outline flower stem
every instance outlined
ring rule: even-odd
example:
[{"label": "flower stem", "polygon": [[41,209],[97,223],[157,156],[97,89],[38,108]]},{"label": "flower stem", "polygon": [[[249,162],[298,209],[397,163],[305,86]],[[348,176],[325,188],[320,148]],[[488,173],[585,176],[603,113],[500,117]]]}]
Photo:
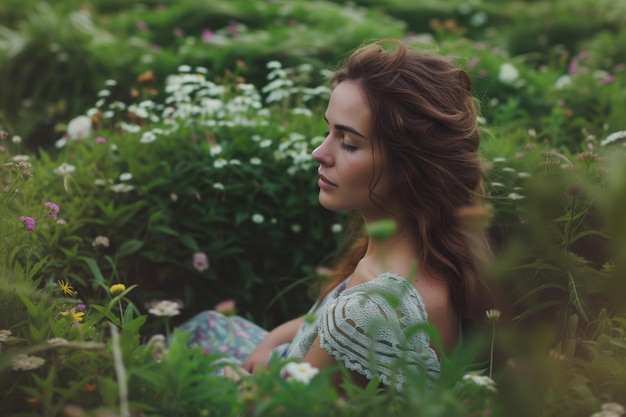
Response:
[{"label": "flower stem", "polygon": [[120,326],[123,330],[124,326],[123,309],[122,310],[121,298],[120,300],[118,300],[119,309],[120,319]]},{"label": "flower stem", "polygon": [[489,378],[492,378],[493,374],[493,358],[494,354],[495,336],[495,329],[496,325],[495,320],[492,324],[492,335],[490,351],[490,363],[489,374]]}]

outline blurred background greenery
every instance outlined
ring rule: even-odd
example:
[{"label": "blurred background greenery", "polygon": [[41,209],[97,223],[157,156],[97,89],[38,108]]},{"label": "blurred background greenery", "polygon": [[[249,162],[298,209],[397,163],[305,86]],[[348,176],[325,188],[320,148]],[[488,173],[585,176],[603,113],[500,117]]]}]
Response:
[{"label": "blurred background greenery", "polygon": [[[626,401],[625,370],[626,328],[624,264],[626,257],[624,144],[626,93],[626,3],[606,0],[479,0],[245,1],[168,0],[139,2],[114,0],[45,2],[5,0],[0,4],[0,119],[2,155],[7,162],[29,157],[34,177],[21,188],[0,220],[2,266],[7,283],[0,298],[0,327],[28,329],[28,312],[14,294],[32,291],[25,282],[35,282],[38,288],[54,288],[58,279],[69,280],[87,304],[106,298],[108,285],[118,282],[139,286],[127,296],[142,312],[152,299],[177,298],[185,304],[178,322],[229,297],[235,299],[240,313],[269,328],[308,309],[321,268],[327,265],[347,227],[347,217],[319,208],[309,155],[325,128],[322,116],[327,98],[326,75],[351,50],[370,38],[397,37],[450,56],[471,75],[480,106],[486,183],[494,213],[488,227],[498,257],[493,272],[505,309],[496,344],[497,371],[502,415],[589,415],[605,401]],[[29,235],[1,233],[19,224],[17,218],[40,207],[47,200],[61,205],[62,227],[43,223]],[[91,128],[78,140],[71,139],[69,121],[87,115]],[[193,264],[194,253],[207,253],[210,267],[199,271]],[[143,336],[162,330],[162,322],[148,317]],[[17,180],[17,171],[4,170],[1,178],[6,186]],[[109,245],[96,244],[97,236],[107,236]]]}]

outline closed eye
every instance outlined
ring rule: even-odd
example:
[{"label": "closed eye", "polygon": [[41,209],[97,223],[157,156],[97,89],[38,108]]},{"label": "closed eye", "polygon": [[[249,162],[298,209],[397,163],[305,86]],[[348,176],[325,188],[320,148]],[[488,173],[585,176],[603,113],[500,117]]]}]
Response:
[{"label": "closed eye", "polygon": [[358,148],[355,146],[349,145],[344,142],[342,142],[340,146],[342,146],[340,147],[348,152],[353,152],[357,150]]}]

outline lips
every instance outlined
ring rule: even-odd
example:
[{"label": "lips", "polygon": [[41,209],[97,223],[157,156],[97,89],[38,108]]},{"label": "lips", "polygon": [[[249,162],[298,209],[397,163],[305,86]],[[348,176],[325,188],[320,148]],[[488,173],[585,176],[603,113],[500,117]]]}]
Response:
[{"label": "lips", "polygon": [[337,185],[329,180],[323,175],[320,173],[318,173],[320,181],[330,186],[332,186],[336,187]]}]

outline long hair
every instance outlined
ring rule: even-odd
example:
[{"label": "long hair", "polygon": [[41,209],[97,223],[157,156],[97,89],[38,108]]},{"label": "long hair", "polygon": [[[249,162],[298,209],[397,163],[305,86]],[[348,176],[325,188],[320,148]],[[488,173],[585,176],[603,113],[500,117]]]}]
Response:
[{"label": "long hair", "polygon": [[[471,80],[467,73],[456,67],[450,60],[430,52],[413,50],[399,41],[391,39],[379,41],[362,47],[353,52],[330,80],[331,89],[346,80],[357,82],[367,98],[373,117],[374,145],[385,150],[387,160],[383,168],[390,171],[390,177],[394,179],[390,193],[398,199],[397,203],[403,210],[404,228],[412,234],[419,247],[417,258],[420,267],[433,271],[448,282],[452,303],[461,318],[472,321],[485,312],[481,300],[486,290],[480,278],[491,254],[484,226],[484,216],[482,170],[479,152],[480,133],[477,122],[477,106],[471,92]],[[325,292],[352,273],[367,249],[367,237],[361,230],[347,240],[349,246],[343,250]],[[370,199],[383,208],[385,203],[371,191],[380,177],[379,173],[371,178]]]}]

